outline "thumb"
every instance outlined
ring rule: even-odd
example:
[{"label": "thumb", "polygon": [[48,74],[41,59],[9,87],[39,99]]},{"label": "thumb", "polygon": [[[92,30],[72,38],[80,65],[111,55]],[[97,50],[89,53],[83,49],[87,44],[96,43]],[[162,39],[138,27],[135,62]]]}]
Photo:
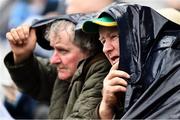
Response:
[{"label": "thumb", "polygon": [[37,37],[36,39],[36,33],[35,29],[31,29],[30,32],[30,38],[29,39],[34,42],[36,42]]}]

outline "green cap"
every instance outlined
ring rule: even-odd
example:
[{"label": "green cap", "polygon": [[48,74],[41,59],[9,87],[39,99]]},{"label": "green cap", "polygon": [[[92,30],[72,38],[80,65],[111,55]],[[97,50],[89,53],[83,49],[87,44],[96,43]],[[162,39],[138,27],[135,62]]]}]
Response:
[{"label": "green cap", "polygon": [[97,18],[87,21],[83,24],[82,28],[84,32],[93,33],[97,33],[99,30],[99,26],[112,27],[113,27],[117,26],[117,22],[111,17],[107,16],[102,16],[104,17]]}]

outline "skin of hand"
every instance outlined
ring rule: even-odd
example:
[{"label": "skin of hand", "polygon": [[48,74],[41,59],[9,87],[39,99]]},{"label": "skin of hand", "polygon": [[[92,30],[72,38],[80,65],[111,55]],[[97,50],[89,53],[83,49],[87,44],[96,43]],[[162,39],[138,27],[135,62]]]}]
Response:
[{"label": "skin of hand", "polygon": [[14,64],[17,64],[27,59],[33,52],[35,48],[36,42],[36,38],[37,40],[36,36],[35,31],[34,29],[30,29],[30,26],[28,25],[22,25],[16,28],[12,28],[9,33],[8,31],[6,34],[6,37],[8,40],[10,44],[12,52],[13,52],[14,62]]},{"label": "skin of hand", "polygon": [[131,76],[127,73],[123,71],[119,70],[117,70],[118,66],[119,63],[117,61],[117,63],[113,65],[110,71],[104,80],[103,85],[102,95],[103,95],[102,101],[101,101],[99,109],[99,114],[101,119],[112,119],[114,113],[113,112],[114,108],[117,104],[119,97],[121,97],[120,94],[117,96],[117,92],[118,93],[122,93],[126,92],[127,82],[125,79],[129,79],[130,77]]}]

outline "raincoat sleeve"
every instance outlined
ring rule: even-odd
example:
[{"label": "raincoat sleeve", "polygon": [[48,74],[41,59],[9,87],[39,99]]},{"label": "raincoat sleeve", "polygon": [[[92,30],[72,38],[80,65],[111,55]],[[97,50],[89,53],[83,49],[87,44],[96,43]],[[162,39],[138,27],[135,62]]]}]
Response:
[{"label": "raincoat sleeve", "polygon": [[[55,80],[57,75],[55,67],[49,64],[48,60],[40,59],[39,60],[32,55],[30,58],[20,64],[14,65],[13,55],[11,51],[5,58],[4,61],[5,65],[7,68],[12,79],[20,89],[21,90],[24,92],[29,94],[36,99],[49,103],[52,90],[53,86]],[[49,74],[50,73],[52,74]]]}]

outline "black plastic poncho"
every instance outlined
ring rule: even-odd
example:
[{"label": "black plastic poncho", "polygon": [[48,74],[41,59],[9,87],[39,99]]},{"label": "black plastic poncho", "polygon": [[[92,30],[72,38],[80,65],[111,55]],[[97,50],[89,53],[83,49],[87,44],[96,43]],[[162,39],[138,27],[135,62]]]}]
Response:
[{"label": "black plastic poncho", "polygon": [[[175,118],[180,119],[180,26],[170,21],[149,7],[130,4],[122,3],[124,4],[119,4],[115,3],[106,9],[100,15],[108,14],[112,16],[118,23],[118,28],[120,36],[120,60],[119,69],[123,70],[127,72],[131,75],[131,79],[127,81],[129,82],[128,87],[125,97],[124,110],[125,113],[122,119],[170,119]],[[116,113],[117,116],[123,113]]]}]

